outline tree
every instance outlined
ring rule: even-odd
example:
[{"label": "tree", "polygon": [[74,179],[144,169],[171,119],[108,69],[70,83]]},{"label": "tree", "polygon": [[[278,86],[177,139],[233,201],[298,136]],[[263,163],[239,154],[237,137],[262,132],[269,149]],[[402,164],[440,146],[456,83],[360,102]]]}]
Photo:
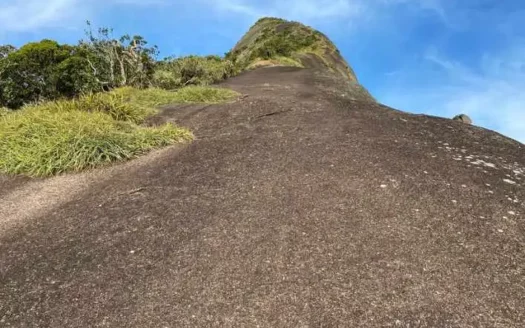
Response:
[{"label": "tree", "polygon": [[52,98],[57,96],[56,83],[57,78],[56,71],[56,66],[66,59],[72,56],[74,48],[66,45],[59,45],[56,41],[48,40],[41,40],[43,41],[29,43],[17,50],[10,49],[7,55],[2,58],[0,72],[0,87],[1,101],[0,105],[4,105],[11,108],[17,108],[28,102],[37,101],[43,99]]},{"label": "tree", "polygon": [[10,45],[0,45],[0,60],[7,57],[8,54],[9,56],[9,53],[13,52],[17,49],[14,46]]},{"label": "tree", "polygon": [[138,87],[148,87],[152,81],[158,52],[157,47],[150,47],[143,37],[124,35],[118,39],[112,38],[112,30],[108,28],[99,28],[97,37],[93,33],[88,21],[87,39],[80,41],[78,45],[64,45],[52,40],[45,40],[29,43],[18,49],[9,45],[0,46],[0,107],[19,108],[25,103],[62,97],[71,97],[85,93],[101,91],[127,85]]},{"label": "tree", "polygon": [[128,85],[140,87],[148,86],[154,72],[155,59],[158,53],[157,47],[148,47],[145,39],[140,36],[133,36],[125,35],[117,39],[113,38],[113,30],[109,28],[99,28],[96,36],[93,34],[90,22],[87,22],[88,28],[86,31],[87,40],[81,40],[79,46],[83,49],[87,55],[86,59],[94,77],[98,83],[106,88],[110,88]]}]

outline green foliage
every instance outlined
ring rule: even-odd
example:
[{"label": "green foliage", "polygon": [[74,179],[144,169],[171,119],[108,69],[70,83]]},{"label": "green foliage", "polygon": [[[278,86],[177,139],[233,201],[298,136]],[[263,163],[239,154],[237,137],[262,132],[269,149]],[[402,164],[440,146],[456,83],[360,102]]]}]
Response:
[{"label": "green foliage", "polygon": [[224,59],[218,56],[208,56],[204,57],[196,56],[186,56],[188,57],[170,58],[159,63],[155,72],[153,80],[153,84],[158,87],[166,89],[175,89],[189,85],[207,85],[219,82],[236,74],[234,66],[230,60]]},{"label": "green foliage", "polygon": [[149,47],[147,42],[142,36],[134,36],[124,35],[119,38],[113,38],[113,29],[107,28],[99,28],[96,36],[93,32],[90,23],[87,22],[88,26],[86,33],[87,39],[80,42],[79,47],[85,55],[86,59],[94,77],[98,83],[106,88],[112,88],[124,86],[144,87],[149,85],[154,72],[155,61],[158,51],[157,46]]},{"label": "green foliage", "polygon": [[97,80],[89,68],[89,64],[87,59],[79,55],[73,56],[66,59],[56,66],[56,91],[59,96],[72,97],[86,93],[102,91],[103,87]]},{"label": "green foliage", "polygon": [[236,92],[228,89],[203,86],[188,86],[175,91],[170,91],[157,88],[151,88],[140,90],[127,87],[120,88],[113,91],[117,94],[123,96],[124,100],[127,102],[139,105],[143,107],[155,107],[168,104],[181,103],[221,103],[233,100],[240,95]]},{"label": "green foliage", "polygon": [[202,86],[190,86],[180,89],[174,93],[174,98],[175,102],[180,103],[206,103],[213,104],[222,103],[226,102],[231,101],[238,97],[240,94],[232,90],[227,89],[223,88],[218,88]]},{"label": "green foliage", "polygon": [[55,97],[59,95],[56,87],[58,78],[57,66],[63,61],[73,55],[74,48],[66,45],[63,46],[52,40],[44,40],[40,42],[29,43],[25,45],[18,50],[12,51],[5,57],[1,60],[0,67],[0,105],[5,105],[11,108],[16,108],[20,107],[25,103],[36,101],[43,99]]},{"label": "green foliage", "polygon": [[[262,60],[267,60],[271,62],[279,62],[279,64],[290,64],[293,66],[304,63],[306,58],[308,58],[307,62],[312,58],[319,59],[330,71],[337,72],[352,80],[356,80],[355,75],[345,62],[332,42],[323,34],[309,27],[297,22],[291,22],[276,18],[267,17],[261,19],[256,22],[231,51],[226,54],[227,59],[233,61],[236,69],[240,71],[258,66],[258,62]],[[287,63],[283,58],[289,59]]]},{"label": "green foliage", "polygon": [[0,105],[15,109],[19,108],[28,103],[67,97],[73,97],[81,94],[101,91],[123,86],[145,87],[150,85],[153,76],[156,63],[157,48],[148,46],[146,40],[140,36],[133,36],[125,35],[117,39],[112,37],[112,30],[107,28],[100,28],[97,36],[94,35],[88,22],[87,40],[83,40],[77,45],[62,45],[52,40],[45,40],[29,43],[18,49],[11,46],[0,46]]},{"label": "green foliage", "polygon": [[[127,101],[125,97],[115,91],[106,93],[97,93],[87,94],[75,99],[65,100],[65,99],[53,101],[49,101],[26,106],[26,109],[36,108],[40,111],[50,112],[50,113],[78,111],[91,112],[100,112],[110,115],[114,120],[127,121],[135,123],[139,123],[143,122],[145,118],[155,113],[157,111],[150,106],[144,106],[140,104]],[[138,92],[140,90],[132,89]]]},{"label": "green foliage", "polygon": [[14,46],[10,45],[0,45],[0,59],[6,58],[8,54],[15,51],[16,49]]},{"label": "green foliage", "polygon": [[263,32],[256,40],[257,45],[251,53],[249,60],[251,61],[257,58],[270,59],[278,56],[289,57],[295,52],[305,48],[310,47],[317,41],[316,35],[312,33],[294,33],[295,31],[291,27],[287,27],[281,30],[268,29]]},{"label": "green foliage", "polygon": [[171,125],[166,125],[159,127],[143,127],[136,125],[157,111],[152,107],[172,103],[217,103],[231,100],[238,96],[236,92],[227,89],[199,86],[188,86],[174,92],[155,88],[137,89],[130,87],[119,88],[107,93],[88,94],[75,99],[50,101],[27,105],[15,112],[0,108],[0,173],[23,174],[34,176],[44,176],[94,167],[115,161],[129,159],[154,148],[191,139],[191,134],[188,130]]},{"label": "green foliage", "polygon": [[304,66],[300,61],[293,58],[281,56],[274,56],[276,57],[268,60],[260,58],[257,58],[253,60],[251,64],[246,68],[249,69],[253,69],[262,66],[266,66],[271,65],[280,66],[299,67],[304,68]]},{"label": "green foliage", "polygon": [[32,176],[44,176],[95,167],[115,161],[129,159],[154,148],[191,139],[191,133],[187,130],[169,124],[159,127],[141,127],[132,122],[137,119],[117,120],[113,108],[125,108],[125,104],[121,103],[118,97],[112,98],[116,103],[109,105],[105,108],[90,108],[88,104],[98,103],[107,104],[99,99],[94,100],[89,96],[76,101],[61,101],[29,106],[7,115],[0,115],[0,172],[11,174],[24,174]]}]

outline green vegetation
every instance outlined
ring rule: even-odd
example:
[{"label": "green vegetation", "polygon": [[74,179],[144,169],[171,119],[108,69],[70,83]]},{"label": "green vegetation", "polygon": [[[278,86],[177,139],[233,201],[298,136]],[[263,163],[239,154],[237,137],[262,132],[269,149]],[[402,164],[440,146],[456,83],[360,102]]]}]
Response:
[{"label": "green vegetation", "polygon": [[116,39],[111,36],[111,30],[106,28],[99,29],[98,36],[94,36],[88,23],[89,30],[86,32],[87,40],[80,41],[78,45],[64,45],[52,40],[45,40],[29,43],[18,49],[11,46],[0,46],[0,106],[16,109],[21,107],[25,104],[38,101],[51,100],[66,97],[70,98],[81,94],[109,90],[120,86],[148,87],[153,76],[155,64],[156,47],[147,47],[147,42],[140,36],[131,37],[126,35]]},{"label": "green vegetation", "polygon": [[89,94],[69,100],[64,99],[30,104],[16,111],[0,109],[0,172],[11,174],[24,174],[34,176],[44,176],[95,167],[115,161],[129,159],[154,148],[192,139],[188,130],[169,124],[158,127],[143,127],[139,125],[148,117],[156,113],[156,106],[173,103],[217,103],[229,101],[237,97],[238,93],[227,89],[199,86],[190,86],[174,91],[169,91],[155,88],[137,89],[130,87],[122,87],[106,93]]},{"label": "green vegetation", "polygon": [[10,113],[11,111],[8,109],[4,107],[0,107],[0,117],[1,117]]},{"label": "green vegetation", "polygon": [[168,104],[179,103],[206,103],[213,104],[227,102],[233,100],[239,96],[238,92],[223,88],[204,86],[189,86],[173,91],[164,90],[159,88],[151,88],[140,90],[128,87],[120,88],[113,91],[114,93],[123,97],[126,102],[130,103],[137,104],[143,107],[156,107]]},{"label": "green vegetation", "polygon": [[[188,130],[169,124],[158,127],[142,127],[134,123],[143,119],[144,115],[142,110],[130,109],[129,104],[122,101],[122,97],[108,95],[107,97],[87,96],[74,100],[64,100],[27,106],[20,110],[0,117],[0,172],[10,174],[24,174],[32,176],[44,176],[95,167],[115,161],[129,159],[154,148],[192,139]],[[91,107],[95,102],[101,107]]]},{"label": "green vegetation", "polygon": [[[266,60],[290,66],[297,66],[297,63],[304,64],[306,56],[316,58],[330,70],[334,72],[338,73],[351,80],[357,81],[353,72],[348,66],[333,43],[323,34],[309,27],[297,22],[290,22],[276,18],[262,18],[252,26],[248,32],[226,56],[225,58],[233,62],[237,70],[243,70],[248,68],[257,67],[257,63]],[[284,57],[288,61],[283,61]]]},{"label": "green vegetation", "polygon": [[117,88],[132,87],[143,89],[153,87],[170,90],[175,90],[189,85],[204,86],[216,83],[235,75],[242,71],[264,65],[279,65],[303,67],[313,56],[334,72],[339,72],[355,81],[355,77],[329,39],[321,33],[305,25],[276,18],[261,18],[246,34],[232,50],[223,57],[215,56],[188,56],[177,58],[169,57],[163,60],[157,60],[158,51],[156,46],[149,46],[147,41],[141,36],[128,36],[114,37],[111,28],[99,28],[95,34],[88,22],[85,38],[75,45],[61,44],[52,40],[28,43],[19,49],[9,45],[0,45],[0,107],[18,109],[29,103],[76,97],[81,95],[113,90]]},{"label": "green vegetation", "polygon": [[224,59],[218,56],[207,56],[203,57],[197,56],[188,56],[179,58],[169,58],[159,62],[153,77],[153,85],[166,89],[174,89],[189,85],[208,85],[219,82],[238,73],[235,69],[233,63],[229,60]]},{"label": "green vegetation", "polygon": [[253,69],[262,66],[272,65],[275,66],[282,66],[299,67],[304,68],[304,65],[299,61],[291,58],[280,56],[275,56],[275,58],[267,59],[257,58],[246,68],[249,69]]}]

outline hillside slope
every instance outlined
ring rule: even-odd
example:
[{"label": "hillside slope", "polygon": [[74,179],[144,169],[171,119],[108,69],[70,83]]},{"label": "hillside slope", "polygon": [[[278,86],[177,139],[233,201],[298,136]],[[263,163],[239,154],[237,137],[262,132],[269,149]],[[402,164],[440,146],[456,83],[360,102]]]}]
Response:
[{"label": "hillside slope", "polygon": [[257,21],[226,56],[227,59],[231,59],[241,69],[270,65],[296,66],[307,68],[315,68],[330,74],[345,82],[345,92],[353,99],[367,101],[375,101],[365,88],[360,85],[354,72],[340,53],[336,46],[322,33],[298,22],[292,22],[277,18],[266,17]]},{"label": "hillside slope", "polygon": [[322,67],[264,67],[248,71],[222,84],[245,95],[239,100],[230,104],[168,107],[147,123],[176,122],[191,129],[196,136],[193,144],[166,149],[125,164],[81,174],[60,176],[44,180],[2,177],[0,197],[0,324],[7,327],[519,327],[525,322],[524,276],[525,268],[525,160],[524,145],[493,132],[452,120],[405,113],[366,99],[351,97],[348,78]]}]

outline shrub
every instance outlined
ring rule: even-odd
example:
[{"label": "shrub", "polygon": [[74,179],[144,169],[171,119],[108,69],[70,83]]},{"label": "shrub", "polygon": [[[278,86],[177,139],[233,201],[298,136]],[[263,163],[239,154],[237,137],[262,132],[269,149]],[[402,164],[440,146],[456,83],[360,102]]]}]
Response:
[{"label": "shrub", "polygon": [[106,91],[116,87],[126,86],[145,87],[150,85],[153,77],[157,48],[148,46],[147,41],[140,36],[133,36],[125,35],[117,39],[113,38],[111,29],[100,28],[96,37],[91,31],[91,27],[88,22],[87,40],[80,41],[77,45],[60,44],[52,40],[45,40],[28,43],[18,49],[11,46],[0,46],[0,105],[15,109],[19,108],[26,104],[34,102],[57,99],[66,97],[71,98],[86,93]]},{"label": "shrub", "polygon": [[0,62],[0,90],[2,105],[12,108],[19,108],[25,103],[36,101],[57,96],[56,82],[57,78],[56,68],[59,63],[72,56],[72,47],[59,45],[57,42],[50,40],[44,40],[40,42],[28,43],[16,51],[12,51]]},{"label": "shrub", "polygon": [[166,89],[174,89],[189,85],[207,85],[219,82],[235,74],[235,69],[233,63],[229,60],[223,59],[217,56],[207,56],[205,57],[193,56],[184,57],[164,60],[163,62],[159,63],[153,78],[153,84],[158,87]]}]

